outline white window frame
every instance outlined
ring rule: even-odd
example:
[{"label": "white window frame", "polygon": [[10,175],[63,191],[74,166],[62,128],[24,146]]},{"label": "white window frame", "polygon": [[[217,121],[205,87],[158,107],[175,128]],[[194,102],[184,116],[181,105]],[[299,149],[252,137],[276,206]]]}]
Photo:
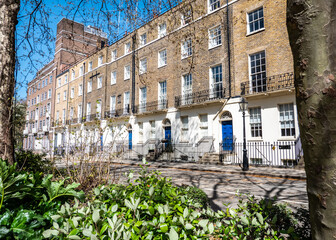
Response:
[{"label": "white window frame", "polygon": [[58,78],[58,87],[61,87],[61,78]]},{"label": "white window frame", "polygon": [[124,65],[124,80],[126,80],[130,79],[130,65],[126,65],[125,67]]},{"label": "white window frame", "polygon": [[164,22],[158,25],[158,38],[159,38],[163,37],[167,35],[167,26],[166,22]]},{"label": "white window frame", "polygon": [[[218,64],[218,65],[211,66],[209,69],[210,82],[211,90],[211,98],[223,98],[224,96],[223,87],[224,89],[223,82],[223,68],[222,64]],[[220,72],[215,74],[214,70],[220,67]],[[217,81],[217,74],[219,77],[218,76],[219,81]]]},{"label": "white window frame", "polygon": [[159,85],[158,90],[159,92],[158,93],[159,109],[164,109],[166,108],[167,98],[167,81],[161,81],[163,82],[159,82],[158,85]]},{"label": "white window frame", "polygon": [[48,92],[48,99],[51,99],[52,95],[52,89],[49,89]]},{"label": "white window frame", "polygon": [[92,71],[93,67],[93,63],[91,60],[88,64],[88,72]]},{"label": "white window frame", "polygon": [[114,95],[110,97],[110,112],[112,116],[115,114],[116,110],[116,96]]},{"label": "white window frame", "polygon": [[[189,132],[189,120],[188,116],[182,116],[180,117],[181,125],[181,142],[188,142],[189,136],[188,138]],[[186,125],[184,121],[182,120],[186,119],[187,120],[186,123]]]},{"label": "white window frame", "polygon": [[220,8],[220,0],[208,0],[208,11],[209,13],[214,11]]},{"label": "white window frame", "polygon": [[254,138],[262,138],[262,122],[261,107],[252,107],[254,108],[249,108],[249,112],[250,118],[249,116],[250,121],[251,137]]},{"label": "white window frame", "polygon": [[130,92],[128,91],[126,92],[124,92],[124,102],[123,106],[124,110],[124,114],[129,114],[130,110]]},{"label": "white window frame", "polygon": [[209,29],[208,33],[209,39],[209,49],[215,48],[216,47],[222,45],[221,25],[219,25]]},{"label": "white window frame", "polygon": [[103,55],[100,55],[98,58],[98,67],[102,65],[103,63]]},{"label": "white window frame", "polygon": [[79,76],[83,76],[84,74],[84,65],[82,65],[79,70]]},{"label": "white window frame", "polygon": [[[75,72],[76,71],[72,70],[71,75],[71,80],[74,80],[75,78]],[[67,83],[67,74],[65,77],[65,83]]]},{"label": "white window frame", "polygon": [[112,62],[117,60],[117,49],[115,49],[111,51],[111,60]]},{"label": "white window frame", "polygon": [[183,43],[182,41],[181,48],[181,59],[184,59],[189,57],[192,56],[192,39],[190,38],[188,39],[186,39]]},{"label": "white window frame", "polygon": [[146,111],[147,99],[147,88],[146,86],[141,88],[140,87],[139,96],[139,110],[140,112],[144,112]]},{"label": "white window frame", "polygon": [[60,103],[60,93],[57,93],[57,103]]},{"label": "white window frame", "polygon": [[183,10],[185,11],[181,13],[181,26],[184,26],[190,24],[192,21],[192,10],[190,9],[185,9],[187,10]]},{"label": "white window frame", "polygon": [[66,101],[67,99],[67,90],[64,90],[63,93],[63,101]]},{"label": "white window frame", "polygon": [[111,85],[117,84],[116,83],[117,75],[117,71],[115,70],[116,71],[112,71],[111,74]]},{"label": "white window frame", "polygon": [[149,121],[150,127],[150,137],[151,139],[155,139],[156,135],[156,124],[155,120],[151,120]]},{"label": "white window frame", "polygon": [[182,76],[182,90],[181,88],[182,94],[182,105],[191,104],[193,99],[189,96],[192,96],[192,75],[191,73],[187,73]]},{"label": "white window frame", "polygon": [[131,44],[132,43],[129,42],[125,43],[125,50],[124,48],[125,54],[123,55],[129,54],[131,51]]},{"label": "white window frame", "polygon": [[73,99],[74,98],[74,94],[75,90],[73,86],[71,89],[70,96],[70,98]]},{"label": "white window frame", "polygon": [[143,74],[147,72],[147,58],[143,58],[139,60],[139,74]]},{"label": "white window frame", "polygon": [[92,92],[92,80],[90,80],[89,82],[88,80],[88,84],[87,91],[88,93]]},{"label": "white window frame", "polygon": [[[267,89],[267,68],[266,55],[266,51],[259,51],[261,52],[254,53],[249,55],[249,89],[246,90],[252,92],[250,93],[265,92]],[[257,72],[258,67],[259,66],[255,64],[260,60],[260,67],[259,65],[260,70],[261,71]],[[260,55],[260,59],[256,58],[254,61],[251,57],[256,57],[258,56],[256,55]],[[263,63],[262,59],[264,59],[264,63]],[[263,68],[262,70],[264,64],[264,71]],[[260,80],[260,79],[264,79],[265,80]],[[255,62],[257,62],[256,63],[252,63]]]},{"label": "white window frame", "polygon": [[82,96],[83,92],[83,84],[79,84],[78,95],[78,96]]},{"label": "white window frame", "polygon": [[142,33],[144,34],[140,35],[140,41],[139,46],[141,47],[147,44],[147,33]]},{"label": "white window frame", "polygon": [[[265,21],[264,10],[263,6],[260,7],[251,11],[246,14],[247,20],[247,35],[259,32],[259,31],[263,31],[265,28]],[[252,29],[252,32],[251,29],[251,24],[253,24],[256,23],[258,24],[258,28],[256,29]],[[260,17],[260,9],[262,12],[262,17]],[[254,15],[256,14],[258,15],[256,19],[255,20]],[[252,16],[252,21],[251,19]]]},{"label": "white window frame", "polygon": [[[295,120],[295,111],[294,104],[292,103],[283,103],[285,104],[280,104],[278,105],[279,113],[280,136],[283,137],[295,137],[296,133]],[[287,110],[286,108],[287,105]],[[289,130],[289,134],[288,132]]]},{"label": "white window frame", "polygon": [[103,80],[102,76],[99,76],[97,79],[97,89],[103,88],[102,87],[102,80]]},{"label": "white window frame", "polygon": [[[158,68],[162,67],[167,65],[167,49],[164,49],[158,52]],[[164,55],[161,55],[162,54]]]},{"label": "white window frame", "polygon": [[87,105],[86,112],[87,118],[86,116],[88,122],[89,120],[90,122],[91,108],[91,102],[88,102]]}]

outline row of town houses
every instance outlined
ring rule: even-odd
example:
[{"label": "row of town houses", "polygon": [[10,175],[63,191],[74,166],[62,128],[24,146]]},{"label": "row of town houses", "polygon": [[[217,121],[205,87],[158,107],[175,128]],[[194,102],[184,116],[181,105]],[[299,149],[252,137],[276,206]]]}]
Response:
[{"label": "row of town houses", "polygon": [[[145,156],[158,160],[168,159],[204,162],[211,159],[229,163],[241,163],[243,146],[243,110],[245,114],[245,126],[247,146],[250,164],[275,165],[295,165],[300,155],[299,134],[295,96],[293,62],[286,25],[286,0],[190,0],[182,3],[160,15],[154,15],[148,22],[113,42],[107,41],[105,33],[91,26],[87,26],[64,18],[58,23],[54,59],[42,68],[28,85],[26,126],[23,148],[50,154],[73,154],[79,150],[86,153],[105,152],[126,158],[141,158]],[[242,100],[247,101],[247,108],[242,108]]]}]

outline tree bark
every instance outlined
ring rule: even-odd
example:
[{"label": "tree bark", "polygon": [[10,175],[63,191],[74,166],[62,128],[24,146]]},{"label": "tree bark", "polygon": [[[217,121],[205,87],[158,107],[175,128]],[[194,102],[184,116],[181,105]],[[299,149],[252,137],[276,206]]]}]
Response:
[{"label": "tree bark", "polygon": [[0,0],[0,158],[8,160],[12,165],[14,162],[14,143],[12,131],[13,131],[12,118],[13,118],[12,113],[14,89],[15,85],[14,75],[15,67],[15,33],[17,21],[17,17],[20,6],[20,0]]},{"label": "tree bark", "polygon": [[309,202],[310,215],[313,239],[336,239],[336,78],[336,0],[288,0],[287,11],[287,24],[291,46],[294,57],[294,61],[296,92],[300,130],[304,152],[305,168],[307,176],[307,190]]}]

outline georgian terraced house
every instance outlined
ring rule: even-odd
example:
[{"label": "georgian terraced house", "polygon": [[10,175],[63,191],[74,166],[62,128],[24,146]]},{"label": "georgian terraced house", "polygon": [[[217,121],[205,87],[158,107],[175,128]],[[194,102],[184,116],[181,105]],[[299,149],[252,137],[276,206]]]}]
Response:
[{"label": "georgian terraced house", "polygon": [[[290,48],[286,26],[286,0],[234,0],[230,1],[216,0],[194,0],[183,2],[160,15],[155,15],[146,23],[110,44],[106,44],[105,34],[98,30],[64,19],[59,23],[54,62],[44,67],[28,87],[28,105],[25,147],[36,150],[53,149],[52,153],[74,153],[76,149],[90,153],[98,151],[122,154],[121,157],[128,158],[175,159],[204,162],[211,161],[237,163],[242,162],[243,119],[240,104],[243,98],[248,102],[245,121],[248,156],[251,164],[291,165],[296,163],[299,154],[297,140],[299,136],[296,107],[293,70],[293,59]],[[36,84],[47,79],[52,93],[42,100],[47,103],[46,115],[40,113],[42,99],[32,102],[41,90]],[[59,38],[66,42],[66,50],[59,46]],[[67,28],[67,35],[61,35],[61,28]],[[44,131],[44,118],[48,130]],[[69,26],[81,26],[75,30]]]}]

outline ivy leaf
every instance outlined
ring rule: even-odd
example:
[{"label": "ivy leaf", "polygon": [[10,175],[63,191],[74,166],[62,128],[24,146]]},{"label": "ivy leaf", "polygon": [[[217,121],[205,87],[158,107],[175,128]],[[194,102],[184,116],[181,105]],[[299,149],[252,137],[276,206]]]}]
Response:
[{"label": "ivy leaf", "polygon": [[240,218],[243,224],[245,225],[249,225],[249,221],[248,220],[245,216],[241,216]]},{"label": "ivy leaf", "polygon": [[116,204],[112,207],[111,211],[113,212],[116,212],[118,209],[118,204]]},{"label": "ivy leaf", "polygon": [[193,226],[189,223],[188,222],[185,226],[186,229],[189,230],[193,228]]},{"label": "ivy leaf", "polygon": [[96,222],[98,221],[100,217],[99,210],[97,209],[96,208],[93,212],[92,219],[94,223],[98,223]]},{"label": "ivy leaf", "polygon": [[183,212],[183,217],[186,218],[187,218],[188,214],[189,216],[189,211],[187,207],[186,207]]},{"label": "ivy leaf", "polygon": [[172,240],[178,240],[179,238],[177,233],[172,226],[170,229],[169,235],[169,239]]},{"label": "ivy leaf", "polygon": [[261,223],[259,224],[263,224],[264,220],[263,222],[263,217],[260,213],[256,213],[256,215],[258,219],[258,221]]},{"label": "ivy leaf", "polygon": [[209,233],[212,234],[214,230],[214,226],[213,223],[210,223],[208,226]]},{"label": "ivy leaf", "polygon": [[49,229],[45,231],[42,233],[42,234],[44,238],[50,238],[52,236],[56,236],[60,233],[59,232],[58,230]]},{"label": "ivy leaf", "polygon": [[160,224],[160,230],[164,233],[166,233],[168,230],[168,225],[166,224]]}]

